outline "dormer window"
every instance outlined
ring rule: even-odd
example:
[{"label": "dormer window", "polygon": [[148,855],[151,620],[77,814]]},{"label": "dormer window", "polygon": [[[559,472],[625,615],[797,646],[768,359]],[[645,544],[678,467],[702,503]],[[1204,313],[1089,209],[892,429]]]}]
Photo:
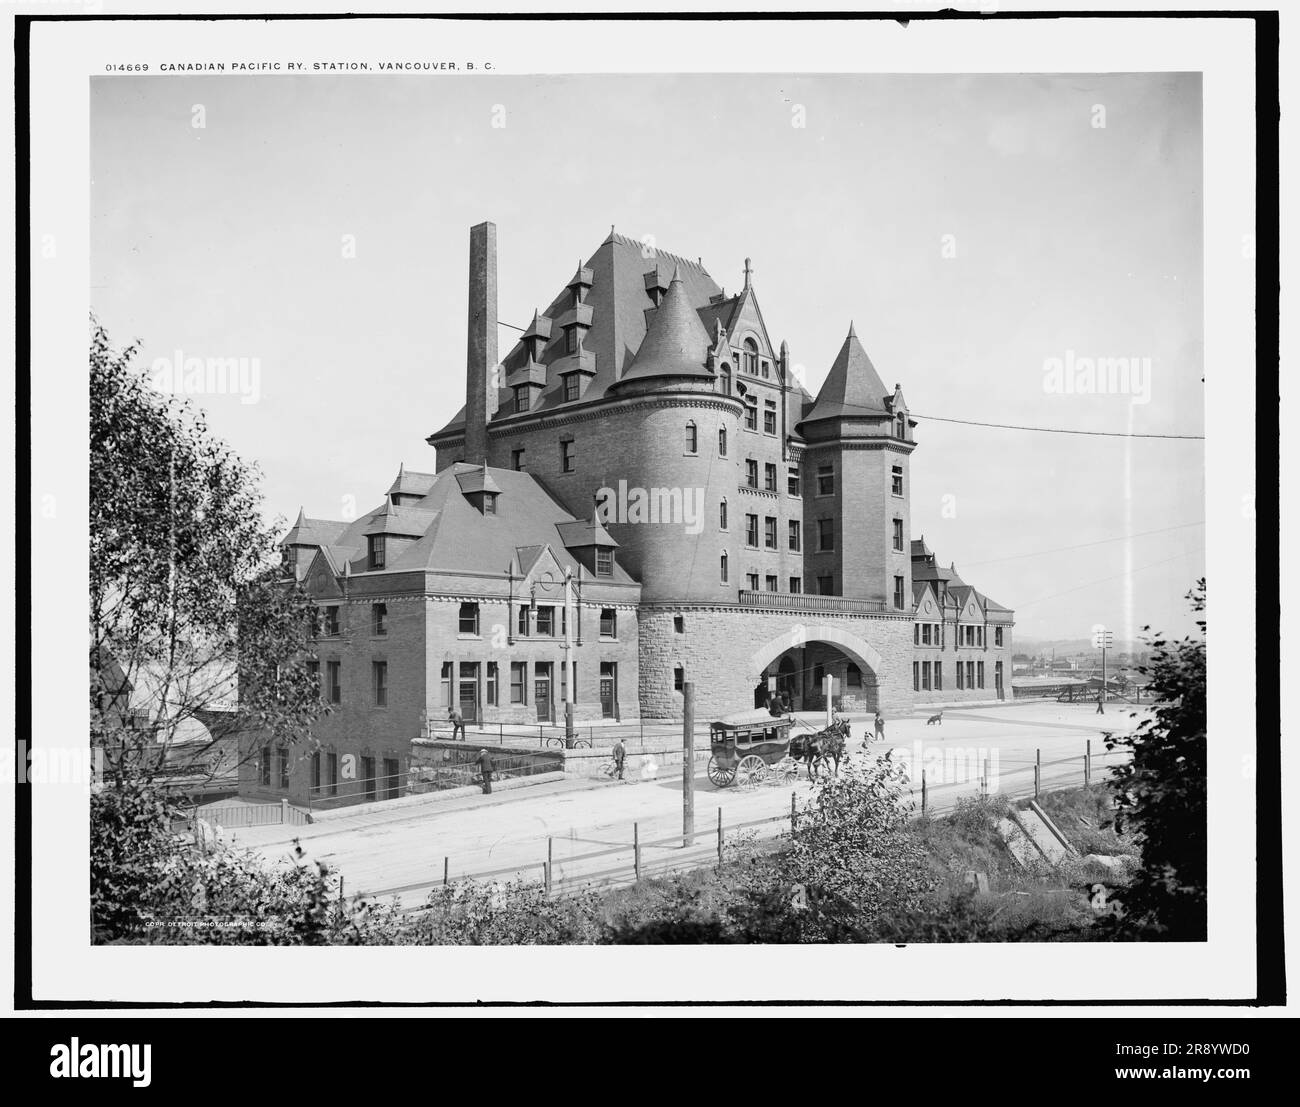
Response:
[{"label": "dormer window", "polygon": [[519,385],[514,387],[514,409],[516,413],[526,412],[530,409],[531,403],[531,391],[529,385]]},{"label": "dormer window", "polygon": [[495,515],[497,512],[497,493],[493,492],[487,492],[483,494],[483,515]]},{"label": "dormer window", "polygon": [[613,567],[614,561],[612,549],[603,548],[597,548],[595,561],[596,575],[601,576],[608,577],[613,575]]},{"label": "dormer window", "polygon": [[576,325],[565,328],[565,354],[575,354],[579,352],[581,344],[580,333],[580,328]]},{"label": "dormer window", "polygon": [[563,375],[563,396],[564,402],[574,402],[580,398],[581,384],[581,375],[575,372]]},{"label": "dormer window", "polygon": [[899,414],[896,419],[895,424],[895,436],[900,440],[906,440],[907,434],[907,418],[905,414]]},{"label": "dormer window", "polygon": [[385,567],[386,556],[385,535],[372,535],[367,537],[368,547],[368,561],[370,570],[379,570]]}]

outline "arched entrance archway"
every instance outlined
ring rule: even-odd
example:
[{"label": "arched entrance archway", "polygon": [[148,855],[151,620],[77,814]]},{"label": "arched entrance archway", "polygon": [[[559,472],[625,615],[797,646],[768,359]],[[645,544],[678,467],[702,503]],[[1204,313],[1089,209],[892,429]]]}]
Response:
[{"label": "arched entrance archway", "polygon": [[769,677],[776,677],[777,691],[789,693],[794,710],[821,710],[825,708],[823,676],[833,677],[833,705],[848,712],[874,712],[879,706],[878,674],[883,664],[881,654],[858,635],[834,625],[798,626],[766,642],[750,655],[750,670],[757,678],[759,686],[766,688]]}]

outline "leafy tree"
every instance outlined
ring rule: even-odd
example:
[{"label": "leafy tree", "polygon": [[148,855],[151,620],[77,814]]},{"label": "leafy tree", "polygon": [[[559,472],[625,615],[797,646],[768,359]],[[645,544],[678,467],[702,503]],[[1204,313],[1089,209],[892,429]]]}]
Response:
[{"label": "leafy tree", "polygon": [[136,345],[115,352],[106,331],[93,318],[90,348],[90,661],[92,740],[104,753],[108,778],[117,784],[158,774],[164,766],[208,775],[233,769],[231,739],[211,724],[223,719],[227,730],[257,737],[245,744],[244,756],[254,756],[262,745],[300,743],[324,708],[307,662],[312,643],[312,606],[304,591],[283,573],[275,533],[263,519],[257,471],[210,434],[202,412],[155,389],[131,364]]},{"label": "leafy tree", "polygon": [[[1152,712],[1130,735],[1107,735],[1107,749],[1131,751],[1131,761],[1117,768],[1113,776],[1117,831],[1129,824],[1141,848],[1141,867],[1127,886],[1115,893],[1124,913],[1113,924],[1123,937],[1200,941],[1206,940],[1206,874],[1207,868],[1205,619],[1198,619],[1199,636],[1171,643],[1160,637],[1151,640],[1152,662],[1139,670],[1150,677],[1149,688],[1156,702]],[[1203,577],[1187,595],[1194,612],[1204,612],[1206,595]]]},{"label": "leafy tree", "polygon": [[800,916],[804,940],[849,940],[869,929],[882,915],[915,909],[933,886],[924,848],[909,830],[912,804],[902,798],[908,777],[890,752],[863,767],[850,762],[839,775],[822,781],[810,803],[797,815],[791,848],[782,860],[782,874],[796,886],[790,906]]}]

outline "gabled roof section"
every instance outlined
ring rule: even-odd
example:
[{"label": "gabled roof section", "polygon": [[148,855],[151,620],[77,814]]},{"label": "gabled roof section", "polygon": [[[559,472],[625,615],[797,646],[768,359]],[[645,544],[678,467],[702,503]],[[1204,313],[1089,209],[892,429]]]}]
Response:
[{"label": "gabled roof section", "polygon": [[802,419],[803,423],[832,418],[862,418],[883,417],[889,414],[886,403],[890,395],[851,325],[844,343],[810,411]]},{"label": "gabled roof section", "polygon": [[404,463],[399,466],[399,472],[393,483],[388,490],[387,495],[391,496],[395,494],[424,496],[432,485],[435,478],[434,474],[405,470]]},{"label": "gabled roof section", "polygon": [[314,546],[325,545],[338,539],[349,526],[348,522],[307,518],[302,508],[293,526],[280,543],[281,547],[293,545]]},{"label": "gabled roof section", "polygon": [[487,465],[456,473],[456,479],[461,492],[466,495],[477,493],[500,493],[501,489],[492,476]]},{"label": "gabled roof section", "polygon": [[679,268],[674,274],[662,303],[650,316],[649,327],[631,365],[619,382],[667,377],[712,377],[707,366],[707,357],[713,341],[696,311],[689,302]]}]

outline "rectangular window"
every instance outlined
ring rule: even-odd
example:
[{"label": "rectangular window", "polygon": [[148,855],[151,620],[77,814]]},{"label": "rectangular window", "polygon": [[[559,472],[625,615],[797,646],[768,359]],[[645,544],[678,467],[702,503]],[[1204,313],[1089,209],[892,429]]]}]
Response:
[{"label": "rectangular window", "polygon": [[337,788],[339,776],[338,771],[338,756],[336,752],[327,752],[325,760],[326,774],[326,783],[328,794],[332,796],[337,795]]},{"label": "rectangular window", "polygon": [[574,440],[565,440],[560,443],[561,461],[562,472],[567,473],[575,472],[576,457]]},{"label": "rectangular window", "polygon": [[381,707],[387,706],[387,661],[374,661],[372,665],[374,700],[375,705]]},{"label": "rectangular window", "polygon": [[994,643],[995,647],[1003,647],[1004,643],[1003,638],[1003,628],[999,626],[994,628]]},{"label": "rectangular window", "polygon": [[613,638],[617,637],[617,618],[615,609],[602,609],[600,617],[600,637]]},{"label": "rectangular window", "polygon": [[498,702],[498,684],[499,676],[498,663],[489,661],[486,667],[485,700],[487,705],[496,706]]},{"label": "rectangular window", "polygon": [[519,385],[514,387],[514,409],[516,413],[527,412],[530,408],[530,387],[527,385]]},{"label": "rectangular window", "polygon": [[510,678],[511,682],[510,695],[510,703],[515,704],[526,704],[525,694],[526,686],[526,676],[527,662],[511,662]]},{"label": "rectangular window", "polygon": [[745,428],[751,430],[757,430],[757,399],[751,395],[744,398],[745,406]]},{"label": "rectangular window", "polygon": [[679,692],[684,690],[684,669],[679,665],[674,667],[674,690]]},{"label": "rectangular window", "polygon": [[921,624],[914,624],[914,645],[918,647],[921,643],[920,634],[921,636]]},{"label": "rectangular window", "polygon": [[464,602],[459,605],[459,621],[458,625],[460,634],[477,636],[479,632],[479,604],[471,602]]},{"label": "rectangular window", "polygon": [[904,548],[903,520],[896,518],[892,520],[893,528],[893,549],[897,552],[902,552]]},{"label": "rectangular window", "polygon": [[778,592],[778,579],[776,575],[767,575],[765,578],[765,582],[766,590],[770,592]]},{"label": "rectangular window", "polygon": [[270,787],[272,776],[272,752],[270,747],[264,747],[260,752],[259,783],[265,787]]},{"label": "rectangular window", "polygon": [[511,456],[511,463],[513,471],[523,471],[525,462],[525,448],[512,449]]},{"label": "rectangular window", "polygon": [[765,433],[775,435],[777,432],[777,418],[776,405],[774,400],[766,400],[764,414],[764,429]]},{"label": "rectangular window", "polygon": [[372,535],[367,538],[369,546],[369,569],[374,570],[384,569],[386,560],[385,535]]},{"label": "rectangular window", "polygon": [[718,453],[720,457],[727,457],[727,432],[725,427],[720,427],[718,433]]},{"label": "rectangular window", "polygon": [[800,496],[800,478],[798,466],[791,466],[788,468],[787,483],[787,490],[789,495],[794,496]]},{"label": "rectangular window", "polygon": [[894,607],[898,610],[903,610],[904,606],[904,577],[900,576],[894,576]]},{"label": "rectangular window", "polygon": [[746,460],[746,484],[750,487],[758,488],[758,462],[751,458]]},{"label": "rectangular window", "polygon": [[892,495],[901,497],[903,494],[903,475],[901,466],[893,466],[891,469],[891,489]]},{"label": "rectangular window", "polygon": [[765,548],[770,549],[777,549],[777,518],[768,516],[770,517],[765,517]]},{"label": "rectangular window", "polygon": [[518,610],[516,635],[519,637],[529,637],[529,619],[530,611],[528,605],[521,605]]},{"label": "rectangular window", "polygon": [[766,463],[764,470],[765,490],[773,492],[777,492],[777,466],[773,463]]},{"label": "rectangular window", "polygon": [[372,606],[372,633],[377,636],[383,636],[387,634],[387,607],[385,603],[377,603]]},{"label": "rectangular window", "polygon": [[928,660],[921,663],[921,678],[923,690],[930,690],[931,686],[931,664]]},{"label": "rectangular window", "polygon": [[943,686],[942,677],[942,662],[937,660],[934,663],[934,684],[935,690],[942,690]]},{"label": "rectangular window", "polygon": [[693,422],[687,424],[686,431],[686,453],[694,455],[698,452],[698,428]]},{"label": "rectangular window", "polygon": [[321,755],[319,751],[315,751],[312,755],[311,760],[311,777],[310,786],[314,794],[319,795],[321,783]]},{"label": "rectangular window", "polygon": [[818,532],[818,551],[834,551],[834,518],[823,518],[817,520]]},{"label": "rectangular window", "polygon": [[597,548],[596,555],[596,572],[598,576],[613,576],[613,551],[607,548]]},{"label": "rectangular window", "polygon": [[759,578],[757,573],[747,573],[747,588],[751,591],[757,591],[759,588]]},{"label": "rectangular window", "polygon": [[334,704],[341,704],[341,664],[338,660],[327,661],[327,701]]},{"label": "rectangular window", "polygon": [[830,495],[834,493],[834,471],[833,466],[828,465],[826,466],[819,466],[817,472],[817,495]]},{"label": "rectangular window", "polygon": [[277,748],[277,764],[278,768],[277,779],[277,786],[281,789],[288,789],[289,785],[289,757],[288,750],[284,747]]},{"label": "rectangular window", "polygon": [[977,687],[982,690],[985,686],[985,666],[983,661],[979,661],[977,664]]},{"label": "rectangular window", "polygon": [[578,352],[579,348],[579,329],[576,325],[565,328],[565,350],[566,354],[573,354]]},{"label": "rectangular window", "polygon": [[966,679],[967,687],[972,689],[976,687],[975,682],[974,661],[966,661]]},{"label": "rectangular window", "polygon": [[729,575],[729,561],[727,553],[723,552],[720,556],[720,583],[724,584],[728,583]]},{"label": "rectangular window", "polygon": [[914,691],[920,691],[920,663],[917,661],[913,661],[913,671]]},{"label": "rectangular window", "polygon": [[755,514],[747,514],[745,518],[746,520],[746,545],[753,547],[758,547],[758,516]]},{"label": "rectangular window", "polygon": [[964,666],[959,660],[956,664],[957,689],[960,690],[964,689]]},{"label": "rectangular window", "polygon": [[452,702],[451,696],[452,680],[452,662],[444,662],[441,667],[441,702],[443,707],[449,709]]},{"label": "rectangular window", "polygon": [[685,634],[685,621],[683,615],[675,615],[673,618],[673,629],[676,634]]},{"label": "rectangular window", "polygon": [[834,595],[834,589],[833,576],[827,575],[817,576],[817,589],[819,594],[824,595]]},{"label": "rectangular window", "polygon": [[571,402],[580,399],[580,374],[576,373],[565,374],[563,379],[564,395],[564,402]]},{"label": "rectangular window", "polygon": [[921,636],[921,645],[931,645],[931,640],[932,626],[928,623],[920,624]]},{"label": "rectangular window", "polygon": [[720,502],[719,509],[719,529],[725,532],[728,528],[728,507],[727,502],[725,499]]},{"label": "rectangular window", "polygon": [[797,520],[790,520],[788,524],[788,534],[789,550],[795,552],[799,551],[801,547],[801,523]]},{"label": "rectangular window", "polygon": [[338,606],[329,606],[325,608],[325,634],[329,637],[337,637],[339,634],[339,610]]},{"label": "rectangular window", "polygon": [[802,591],[802,581],[800,576],[793,576],[789,578],[789,591],[793,594],[800,594]]},{"label": "rectangular window", "polygon": [[543,605],[536,608],[536,632],[538,636],[547,637],[553,637],[555,633],[555,610],[553,606]]},{"label": "rectangular window", "polygon": [[491,492],[485,492],[483,495],[483,515],[495,515],[497,504],[497,493]]}]

